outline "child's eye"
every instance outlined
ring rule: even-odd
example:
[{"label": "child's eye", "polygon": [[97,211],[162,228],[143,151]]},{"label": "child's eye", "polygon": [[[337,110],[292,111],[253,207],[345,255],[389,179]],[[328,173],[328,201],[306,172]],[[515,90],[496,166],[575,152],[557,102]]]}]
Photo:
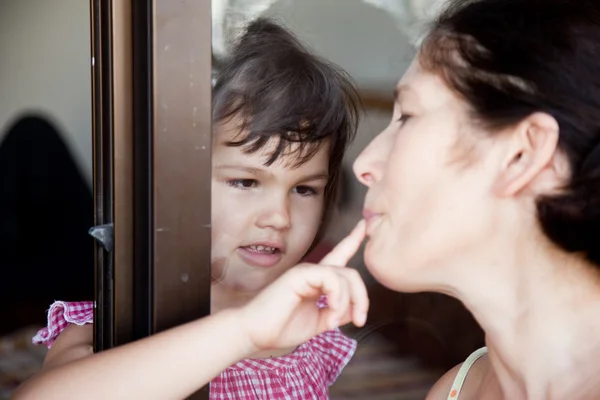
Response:
[{"label": "child's eye", "polygon": [[231,180],[227,181],[227,184],[231,186],[242,190],[246,190],[256,186],[257,185],[257,181],[253,179],[233,179],[235,180]]},{"label": "child's eye", "polygon": [[296,193],[297,193],[302,196],[308,197],[317,195],[317,191],[314,189],[307,186],[296,186],[294,189]]}]

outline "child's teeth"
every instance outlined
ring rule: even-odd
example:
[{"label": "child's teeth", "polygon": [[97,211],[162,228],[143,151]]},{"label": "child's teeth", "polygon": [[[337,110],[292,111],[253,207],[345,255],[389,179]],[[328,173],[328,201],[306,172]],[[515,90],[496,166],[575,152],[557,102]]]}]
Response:
[{"label": "child's teeth", "polygon": [[274,252],[275,250],[275,248],[261,245],[251,245],[250,248],[255,251],[261,251]]}]

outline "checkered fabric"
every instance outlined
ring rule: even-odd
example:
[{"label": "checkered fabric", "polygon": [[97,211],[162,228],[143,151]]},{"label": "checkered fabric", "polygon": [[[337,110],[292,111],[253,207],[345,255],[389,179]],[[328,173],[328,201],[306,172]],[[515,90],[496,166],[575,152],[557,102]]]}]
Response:
[{"label": "checkered fabric", "polygon": [[[294,352],[284,356],[265,359],[248,359],[240,361],[224,371],[210,383],[210,400],[299,400],[312,399],[319,400],[328,399],[328,387],[333,384],[355,352],[357,342],[345,336],[339,329],[319,335],[298,347]],[[33,343],[38,344],[45,343],[49,348],[60,333],[71,323],[79,325],[93,322],[94,302],[62,302],[54,302],[48,312],[48,326],[39,331],[33,339]],[[318,303],[319,308],[326,307],[326,299],[322,298]]]},{"label": "checkered fabric", "polygon": [[48,320],[47,327],[40,330],[33,338],[33,344],[39,344],[44,343],[49,349],[60,333],[70,324],[75,324],[81,326],[89,323],[93,323],[94,302],[87,301],[81,302],[71,302],[57,301],[53,303],[48,311]]}]

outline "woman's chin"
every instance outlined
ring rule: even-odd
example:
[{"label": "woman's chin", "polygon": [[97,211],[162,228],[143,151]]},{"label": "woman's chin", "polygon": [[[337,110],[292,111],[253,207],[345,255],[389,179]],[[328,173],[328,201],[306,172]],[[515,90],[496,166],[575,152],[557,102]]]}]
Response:
[{"label": "woman's chin", "polygon": [[373,240],[369,240],[365,246],[364,255],[364,261],[367,268],[371,275],[381,284],[391,289],[394,289],[393,268],[389,260],[387,260],[384,253],[379,249],[377,247]]},{"label": "woman's chin", "polygon": [[419,274],[410,272],[411,270],[415,272],[414,268],[408,267],[412,264],[408,258],[400,255],[407,255],[406,252],[399,248],[394,248],[394,251],[387,251],[383,248],[379,248],[374,242],[369,241],[365,248],[364,255],[364,259],[367,269],[376,280],[384,286],[392,290],[402,292],[414,292],[421,291],[420,286],[414,279]]}]

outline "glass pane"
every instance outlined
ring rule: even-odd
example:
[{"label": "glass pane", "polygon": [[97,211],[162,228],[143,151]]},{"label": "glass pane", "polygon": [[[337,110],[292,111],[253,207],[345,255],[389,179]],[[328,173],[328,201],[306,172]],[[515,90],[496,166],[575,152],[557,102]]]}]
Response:
[{"label": "glass pane", "polygon": [[[348,233],[361,216],[366,189],[353,177],[352,162],[372,139],[388,125],[392,116],[394,87],[412,60],[425,17],[435,10],[436,1],[427,2],[350,0],[342,2],[334,0],[272,1],[249,0],[229,1],[213,0],[213,54],[222,65],[236,51],[234,45],[244,33],[245,24],[263,15],[287,28],[310,49],[348,72],[355,82],[366,111],[360,123],[355,141],[347,153],[342,168],[341,199],[334,223],[330,225],[324,237],[308,256],[308,260],[317,261]],[[368,284],[372,304],[367,326],[360,330],[344,327],[343,332],[358,341],[358,350],[330,390],[331,399],[423,399],[432,385],[447,370],[463,360],[483,343],[482,332],[470,315],[457,300],[438,294],[399,294],[384,288],[367,272],[360,251],[350,264],[359,270]],[[288,225],[276,226],[278,213],[293,212],[295,206],[274,200],[277,185],[290,185],[294,173],[282,174],[282,167],[275,165],[264,169],[272,172],[271,179],[259,174],[213,171],[213,272],[212,301],[213,311],[244,302],[282,271],[296,264],[300,259],[280,257],[264,239],[280,238],[289,254],[292,246],[302,246],[304,242],[293,240],[296,231],[315,232],[307,228],[310,212],[302,222],[291,216]],[[218,167],[222,158],[228,157],[229,164],[246,163],[258,168],[256,160],[237,149],[222,150],[217,143],[213,149],[213,167]],[[226,181],[243,192],[214,189]],[[218,140],[222,128],[213,125],[214,139]],[[240,77],[237,88],[245,84]],[[239,195],[239,203],[230,199]],[[230,63],[229,68],[240,67]]]}]

